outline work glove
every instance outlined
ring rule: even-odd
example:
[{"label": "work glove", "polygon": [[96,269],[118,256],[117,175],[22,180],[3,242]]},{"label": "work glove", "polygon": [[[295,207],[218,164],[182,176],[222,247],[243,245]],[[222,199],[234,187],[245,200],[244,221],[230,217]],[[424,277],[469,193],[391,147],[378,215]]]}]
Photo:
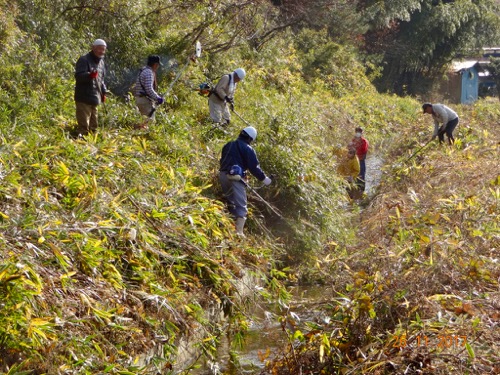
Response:
[{"label": "work glove", "polygon": [[266,176],[264,180],[263,179],[264,186],[265,184],[267,186],[271,184],[272,180],[272,179]]},{"label": "work glove", "polygon": [[224,99],[226,103],[229,103],[229,106],[230,110],[234,111],[234,99],[227,96]]},{"label": "work glove", "polygon": [[158,97],[157,102],[158,105],[160,105],[164,103],[164,101],[165,101],[163,97]]},{"label": "work glove", "polygon": [[103,94],[101,96],[101,101],[103,104],[106,100],[106,96],[107,95]]},{"label": "work glove", "polygon": [[89,73],[89,77],[92,79],[96,79],[98,76],[98,71],[94,69]]}]

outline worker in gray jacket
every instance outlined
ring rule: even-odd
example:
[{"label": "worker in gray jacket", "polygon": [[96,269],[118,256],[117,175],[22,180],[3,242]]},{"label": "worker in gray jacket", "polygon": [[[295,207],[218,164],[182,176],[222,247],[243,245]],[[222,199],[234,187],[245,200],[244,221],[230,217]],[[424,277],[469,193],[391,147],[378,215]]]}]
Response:
[{"label": "worker in gray jacket", "polygon": [[227,125],[230,123],[231,115],[228,106],[234,111],[234,94],[237,83],[244,79],[246,73],[243,68],[238,68],[233,72],[222,76],[221,78],[209,95],[209,101],[210,117],[214,123],[221,124],[223,119],[225,120],[223,125]]},{"label": "worker in gray jacket", "polygon": [[76,81],[74,97],[76,105],[76,116],[78,125],[72,134],[74,136],[84,136],[97,129],[98,121],[97,106],[105,101],[106,97],[106,87],[104,82],[105,70],[104,57],[107,47],[105,40],[98,39],[93,42],[91,51],[78,59],[75,69],[75,79]]},{"label": "worker in gray jacket", "polygon": [[434,120],[435,127],[432,139],[439,137],[439,142],[442,143],[444,142],[444,134],[446,133],[448,141],[451,146],[454,142],[453,132],[459,122],[459,118],[456,112],[450,108],[442,104],[436,103],[438,104],[424,103],[422,107],[424,114],[431,114]]}]

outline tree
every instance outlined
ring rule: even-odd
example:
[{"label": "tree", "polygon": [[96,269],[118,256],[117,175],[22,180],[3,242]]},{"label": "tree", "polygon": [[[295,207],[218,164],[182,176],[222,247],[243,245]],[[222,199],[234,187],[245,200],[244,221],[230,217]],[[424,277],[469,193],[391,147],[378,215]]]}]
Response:
[{"label": "tree", "polygon": [[279,0],[272,2],[279,11],[272,23],[275,26],[268,29],[264,35],[270,35],[285,28],[291,27],[297,33],[306,28],[317,30],[327,29],[330,37],[335,43],[350,43],[356,40],[356,37],[361,34],[366,30],[360,21],[360,15],[357,9],[357,1],[349,0]]},{"label": "tree", "polygon": [[492,76],[496,84],[497,93],[500,101],[500,58],[496,58],[492,57],[491,56],[489,65],[487,67],[488,70]]},{"label": "tree", "polygon": [[376,82],[379,90],[395,92],[399,94],[418,94],[426,91],[433,77],[442,73],[443,68],[459,53],[471,49],[494,44],[500,40],[499,4],[493,0],[369,0],[360,2],[360,6],[370,26],[370,31],[365,34],[366,50],[368,54],[380,56],[380,62],[383,66],[383,74]]}]

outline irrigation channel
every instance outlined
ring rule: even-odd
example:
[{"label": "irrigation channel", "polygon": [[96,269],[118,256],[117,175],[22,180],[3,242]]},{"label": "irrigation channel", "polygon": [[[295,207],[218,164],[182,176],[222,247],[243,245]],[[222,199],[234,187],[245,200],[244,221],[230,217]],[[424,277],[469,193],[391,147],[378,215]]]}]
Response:
[{"label": "irrigation channel", "polygon": [[[243,348],[232,352],[239,365],[235,366],[231,363],[230,352],[230,346],[226,336],[221,337],[221,342],[218,348],[217,358],[212,362],[207,361],[200,363],[201,367],[196,370],[192,370],[189,374],[198,375],[255,375],[261,373],[264,367],[264,361],[270,360],[280,355],[288,343],[289,339],[282,325],[272,311],[266,311],[266,306],[259,306],[249,313],[253,318],[249,331],[246,333]],[[285,327],[294,330],[304,330],[306,322],[324,322],[328,317],[318,308],[335,296],[334,291],[328,286],[321,285],[303,286],[298,285],[291,288],[292,299],[287,316],[293,316],[294,326]],[[366,161],[366,184],[365,191],[369,199],[373,197],[382,177],[383,160],[375,154],[368,157]]]}]

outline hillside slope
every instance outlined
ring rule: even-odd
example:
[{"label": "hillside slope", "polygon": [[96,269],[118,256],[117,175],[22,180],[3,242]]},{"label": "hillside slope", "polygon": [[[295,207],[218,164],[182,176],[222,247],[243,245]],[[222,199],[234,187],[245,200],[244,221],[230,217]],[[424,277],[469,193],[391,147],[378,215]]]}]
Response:
[{"label": "hillside slope", "polygon": [[[147,374],[188,372],[193,362],[178,362],[179,349],[187,340],[199,356],[212,357],[223,333],[231,337],[235,347],[242,343],[250,322],[248,305],[272,301],[281,320],[287,318],[290,296],[285,286],[299,282],[315,282],[334,285],[343,298],[331,297],[332,325],[298,339],[311,344],[303,353],[317,363],[361,373],[395,365],[399,371],[406,358],[393,353],[381,359],[390,343],[389,336],[428,322],[443,324],[441,317],[452,308],[472,331],[459,331],[482,343],[461,353],[453,371],[465,362],[471,372],[480,364],[492,368],[495,358],[495,318],[494,290],[498,285],[498,102],[480,102],[469,108],[459,108],[463,121],[456,134],[459,141],[454,148],[431,146],[406,165],[402,161],[430,135],[429,119],[422,117],[419,100],[376,93],[352,45],[335,44],[325,30],[284,30],[278,38],[262,37],[260,45],[249,39],[272,12],[254,12],[250,1],[244,10],[217,2],[186,1],[152,5],[142,0],[132,6],[125,0],[86,6],[44,1],[0,1],[0,57],[0,282],[0,372],[11,374]],[[283,215],[278,216],[252,193],[246,239],[238,238],[221,199],[217,173],[220,149],[249,122],[260,132],[254,145],[264,170],[275,177],[272,185],[261,189],[257,181],[249,180],[261,196]],[[112,89],[105,106],[100,106],[100,129],[84,140],[72,140],[69,134],[76,124],[73,96],[75,60],[86,51],[97,29],[109,41],[107,78]],[[375,154],[385,161],[387,168],[375,199],[354,203],[347,198],[344,181],[337,173],[333,149],[347,145],[356,126],[363,126]],[[163,93],[183,66],[199,36],[207,49],[196,64],[191,63],[157,112],[157,121],[147,133],[133,128],[141,120],[134,106],[121,96],[149,53],[159,54],[166,63],[158,79]],[[248,73],[235,94],[236,115],[228,128],[215,128],[208,119],[207,99],[196,94],[198,84],[243,66]],[[272,368],[294,374],[307,361],[268,364]],[[254,288],[244,295],[240,287],[244,280]],[[360,360],[368,345],[373,351]],[[276,10],[269,2],[261,2],[267,9]]]}]

